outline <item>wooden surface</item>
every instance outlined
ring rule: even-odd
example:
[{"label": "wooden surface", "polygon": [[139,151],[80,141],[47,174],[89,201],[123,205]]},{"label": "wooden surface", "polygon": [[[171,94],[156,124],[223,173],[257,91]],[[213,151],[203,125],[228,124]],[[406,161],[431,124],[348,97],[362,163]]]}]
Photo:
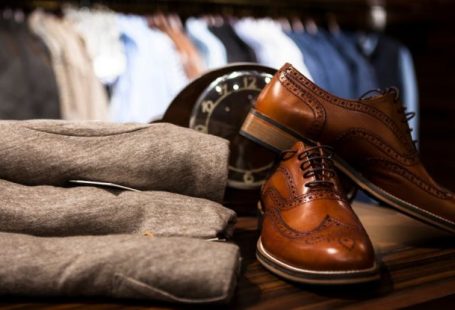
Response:
[{"label": "wooden surface", "polygon": [[[256,228],[256,220],[253,216],[240,218],[234,241],[240,245],[243,258],[243,270],[235,297],[228,306],[197,307],[197,308],[258,309],[330,309],[335,308],[358,309],[387,309],[409,307],[413,309],[455,309],[455,250],[453,237],[440,231],[419,223],[390,209],[367,204],[355,203],[354,207],[366,228],[373,242],[379,258],[382,262],[382,277],[381,282],[370,284],[328,287],[324,286],[299,285],[282,280],[265,270],[255,259],[255,245],[258,235]],[[174,305],[159,303],[131,301],[118,301],[110,299],[89,299],[61,298],[45,299],[14,297],[0,297],[0,309],[40,309],[44,308],[59,309],[164,309],[178,308]]]}]

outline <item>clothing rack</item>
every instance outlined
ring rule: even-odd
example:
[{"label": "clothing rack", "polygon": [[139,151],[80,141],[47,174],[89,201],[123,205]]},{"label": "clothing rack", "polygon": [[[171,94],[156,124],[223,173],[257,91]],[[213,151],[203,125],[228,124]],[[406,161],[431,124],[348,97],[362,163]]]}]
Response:
[{"label": "clothing rack", "polygon": [[278,9],[295,10],[315,8],[326,9],[337,9],[349,7],[350,9],[354,8],[367,8],[372,3],[376,3],[379,1],[361,0],[287,0],[282,1],[268,0],[175,0],[154,0],[150,1],[144,0],[134,0],[130,1],[122,0],[70,0],[66,1],[48,0],[22,0],[16,1],[9,0],[1,2],[11,5],[23,6],[57,8],[63,3],[72,3],[76,5],[89,6],[96,4],[108,5],[113,7],[124,8],[126,7],[130,10],[139,10],[144,11],[157,8],[157,7],[181,10],[192,6],[196,10],[203,10],[213,8],[226,7],[244,9],[268,9],[271,11]]},{"label": "clothing rack", "polygon": [[189,16],[195,16],[211,14],[241,17],[248,16],[277,18],[281,17],[306,19],[310,18],[322,25],[327,24],[328,20],[335,17],[337,22],[345,29],[360,30],[369,30],[374,29],[371,24],[373,7],[381,6],[387,13],[387,28],[399,29],[407,25],[417,25],[432,22],[437,15],[439,20],[445,20],[450,24],[453,20],[449,14],[440,14],[440,8],[444,7],[444,12],[451,7],[455,8],[455,4],[449,0],[422,0],[418,1],[398,0],[270,0],[70,0],[66,1],[48,0],[5,0],[0,3],[0,8],[18,8],[26,12],[30,12],[36,8],[40,8],[58,13],[65,2],[81,7],[105,6],[115,11],[136,14],[148,14],[156,12],[176,13],[183,19]]},{"label": "clothing rack", "polygon": [[371,14],[373,6],[380,6],[387,10],[387,23],[394,23],[401,22],[405,19],[420,19],[423,11],[421,3],[431,1],[427,0],[417,3],[411,3],[405,0],[395,0],[391,1],[381,0],[283,0],[279,1],[273,0],[155,0],[151,1],[143,0],[78,0],[61,1],[51,0],[22,0],[14,1],[8,0],[2,2],[3,7],[20,8],[26,11],[31,11],[36,8],[41,8],[51,11],[58,11],[65,2],[80,7],[95,7],[99,5],[108,7],[114,11],[137,14],[148,14],[156,12],[176,13],[183,18],[194,16],[211,14],[225,16],[246,17],[244,16],[277,18],[282,17],[306,19],[310,18],[322,25],[326,24],[329,18],[334,18],[345,28],[371,30]]}]

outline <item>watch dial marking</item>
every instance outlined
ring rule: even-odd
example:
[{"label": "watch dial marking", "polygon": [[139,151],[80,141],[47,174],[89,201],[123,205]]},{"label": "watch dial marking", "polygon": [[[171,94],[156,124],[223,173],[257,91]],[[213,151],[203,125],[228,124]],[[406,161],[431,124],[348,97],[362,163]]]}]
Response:
[{"label": "watch dial marking", "polygon": [[240,135],[239,131],[245,117],[262,89],[271,79],[271,74],[254,71],[237,71],[218,78],[202,93],[194,106],[190,122],[190,127],[198,131],[222,137],[230,141],[230,151],[228,185],[235,188],[244,189],[256,189],[264,182],[273,164],[275,155]]},{"label": "watch dial marking", "polygon": [[257,84],[257,78],[249,76],[247,76],[243,78],[243,82],[244,88],[251,89],[258,89]]},{"label": "watch dial marking", "polygon": [[215,104],[214,102],[210,100],[207,100],[202,102],[201,107],[203,113],[211,113],[213,110],[215,106]]}]

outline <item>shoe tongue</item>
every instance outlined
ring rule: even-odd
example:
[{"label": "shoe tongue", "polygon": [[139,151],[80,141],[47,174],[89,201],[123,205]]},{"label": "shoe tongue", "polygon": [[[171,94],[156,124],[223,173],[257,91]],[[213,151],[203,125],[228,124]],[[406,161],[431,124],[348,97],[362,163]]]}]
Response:
[{"label": "shoe tongue", "polygon": [[[309,149],[313,149],[308,153],[307,153],[309,158],[313,158],[312,157],[324,155],[323,152],[323,150],[319,148],[319,149],[304,143],[305,142],[299,141],[295,143],[291,149],[291,150],[296,151],[296,154],[300,154],[308,150]],[[321,146],[320,142],[315,145],[317,146]]]},{"label": "shoe tongue", "polygon": [[359,100],[370,100],[379,97],[383,96],[385,93],[386,92],[380,89],[374,89],[369,91],[368,91],[363,94],[359,97]]},{"label": "shoe tongue", "polygon": [[388,88],[382,96],[372,97],[363,99],[369,104],[383,113],[393,120],[398,127],[398,131],[395,132],[396,135],[402,138],[402,141],[406,143],[404,146],[409,154],[412,154],[416,152],[415,146],[412,140],[412,137],[409,131],[409,123],[405,116],[402,112],[398,112],[398,108],[404,105],[396,98],[399,94],[397,88]]},{"label": "shoe tongue", "polygon": [[374,89],[366,92],[360,96],[358,100],[363,103],[370,104],[376,108],[380,109],[381,111],[385,109],[386,110],[382,112],[390,113],[388,107],[396,109],[396,105],[394,103],[398,91],[394,88],[387,89]]},{"label": "shoe tongue", "polygon": [[395,87],[389,87],[391,88],[381,89],[376,89],[370,90],[366,92],[359,97],[359,100],[369,100],[374,99],[378,97],[383,97],[388,95],[392,95],[395,98],[399,97],[399,90]]}]

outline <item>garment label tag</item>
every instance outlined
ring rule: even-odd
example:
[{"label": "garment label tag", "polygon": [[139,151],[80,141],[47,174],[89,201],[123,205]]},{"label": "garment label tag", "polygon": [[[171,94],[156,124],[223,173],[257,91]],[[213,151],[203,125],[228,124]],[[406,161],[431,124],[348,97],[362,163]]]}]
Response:
[{"label": "garment label tag", "polygon": [[70,184],[71,183],[82,185],[89,185],[106,187],[110,187],[119,189],[132,191],[137,192],[141,192],[141,191],[136,189],[113,183],[96,181],[82,180],[69,180]]}]

